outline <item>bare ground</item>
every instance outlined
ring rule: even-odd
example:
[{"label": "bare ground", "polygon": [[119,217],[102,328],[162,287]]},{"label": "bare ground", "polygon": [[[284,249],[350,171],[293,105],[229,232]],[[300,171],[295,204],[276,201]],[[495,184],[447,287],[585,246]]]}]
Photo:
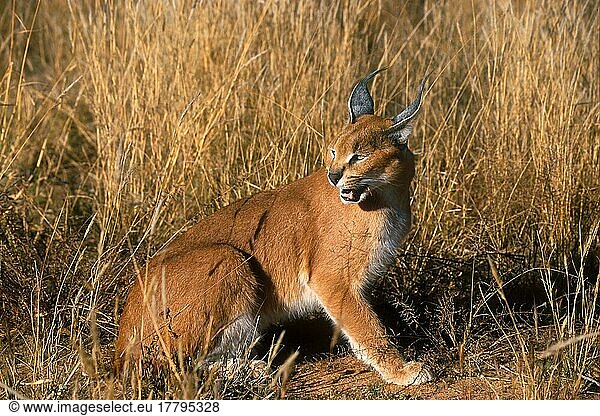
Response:
[{"label": "bare ground", "polygon": [[285,397],[289,399],[426,399],[443,400],[458,399],[467,400],[522,399],[522,389],[511,379],[511,375],[507,372],[488,377],[466,377],[458,379],[438,379],[424,385],[404,387],[384,383],[376,372],[351,355],[298,364],[294,374],[287,385]]}]

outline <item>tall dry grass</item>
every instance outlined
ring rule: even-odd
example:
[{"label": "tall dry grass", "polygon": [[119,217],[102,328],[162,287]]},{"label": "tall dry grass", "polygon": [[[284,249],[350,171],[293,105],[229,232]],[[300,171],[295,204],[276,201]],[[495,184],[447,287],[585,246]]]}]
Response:
[{"label": "tall dry grass", "polygon": [[[0,190],[4,204],[1,300],[6,310],[29,321],[23,327],[15,326],[6,312],[0,334],[12,340],[0,353],[7,357],[0,374],[5,396],[15,391],[30,397],[109,397],[115,393],[107,383],[106,367],[119,304],[130,272],[194,219],[246,195],[292,181],[321,166],[321,152],[346,120],[346,98],[354,82],[373,67],[390,67],[372,86],[378,113],[395,114],[408,102],[423,75],[432,72],[431,83],[411,146],[419,155],[413,205],[414,227],[406,248],[419,254],[463,258],[483,253],[519,253],[534,257],[554,312],[553,323],[558,341],[600,331],[597,305],[598,275],[585,273],[599,256],[598,228],[600,221],[600,118],[598,8],[593,1],[564,2],[488,1],[458,2],[330,1],[143,1],[133,2],[52,0],[41,2],[4,1],[0,18]],[[568,377],[579,377],[570,394],[576,397],[598,353],[598,337],[589,337],[565,348],[549,368],[569,365]],[[551,397],[557,387],[530,357],[526,347],[515,348],[515,360],[532,364],[520,373],[524,397]],[[565,306],[554,298],[556,274],[576,277],[575,303]],[[178,377],[178,394],[188,397],[196,393]],[[11,252],[25,265],[5,267]],[[128,395],[143,395],[140,385]]]}]

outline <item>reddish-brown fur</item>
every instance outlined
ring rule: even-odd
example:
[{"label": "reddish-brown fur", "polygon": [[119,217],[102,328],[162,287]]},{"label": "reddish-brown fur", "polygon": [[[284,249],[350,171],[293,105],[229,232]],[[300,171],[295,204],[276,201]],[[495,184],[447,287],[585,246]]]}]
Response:
[{"label": "reddish-brown fur", "polygon": [[[407,363],[387,339],[385,331],[361,293],[366,281],[375,274],[382,273],[393,259],[395,249],[410,225],[409,185],[414,173],[413,155],[406,146],[393,143],[385,134],[393,121],[372,115],[363,115],[355,123],[347,125],[331,145],[336,155],[327,168],[323,168],[306,177],[275,190],[261,192],[236,202],[207,217],[173,241],[150,261],[145,274],[137,279],[130,291],[120,322],[120,330],[116,346],[116,364],[119,369],[125,361],[156,345],[170,354],[181,348],[186,355],[203,351],[215,355],[235,354],[236,337],[248,329],[248,323],[254,322],[259,330],[271,322],[322,307],[342,330],[359,356],[376,368],[386,381],[401,384],[421,383],[430,378],[420,363]],[[378,178],[368,189],[365,199],[361,203],[343,204],[340,200],[340,190],[328,182],[327,172],[344,168],[343,182],[350,187],[360,178]],[[351,163],[346,159],[358,152],[369,156],[363,162]]]}]

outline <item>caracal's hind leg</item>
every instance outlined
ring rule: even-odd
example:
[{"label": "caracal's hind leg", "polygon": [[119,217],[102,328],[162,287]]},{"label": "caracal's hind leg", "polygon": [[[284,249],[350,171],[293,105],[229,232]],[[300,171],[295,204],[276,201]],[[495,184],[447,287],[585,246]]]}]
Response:
[{"label": "caracal's hind leg", "polygon": [[147,278],[136,282],[131,291],[121,318],[119,337],[116,344],[116,363],[119,367],[130,351],[135,359],[143,351],[161,351],[172,357],[180,351],[185,355],[196,353],[215,358],[222,355],[233,356],[242,351],[254,336],[260,302],[260,288],[246,255],[233,247],[222,244],[213,244],[179,251],[159,253],[151,262]]}]

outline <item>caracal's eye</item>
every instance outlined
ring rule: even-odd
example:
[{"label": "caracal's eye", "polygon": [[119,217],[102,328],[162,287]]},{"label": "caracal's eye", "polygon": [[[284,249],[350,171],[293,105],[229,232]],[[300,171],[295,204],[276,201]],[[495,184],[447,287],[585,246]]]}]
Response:
[{"label": "caracal's eye", "polygon": [[349,158],[348,162],[349,164],[353,164],[358,163],[367,159],[369,157],[366,155],[358,154],[354,154]]},{"label": "caracal's eye", "polygon": [[336,153],[334,149],[330,149],[332,159],[335,159]]}]

